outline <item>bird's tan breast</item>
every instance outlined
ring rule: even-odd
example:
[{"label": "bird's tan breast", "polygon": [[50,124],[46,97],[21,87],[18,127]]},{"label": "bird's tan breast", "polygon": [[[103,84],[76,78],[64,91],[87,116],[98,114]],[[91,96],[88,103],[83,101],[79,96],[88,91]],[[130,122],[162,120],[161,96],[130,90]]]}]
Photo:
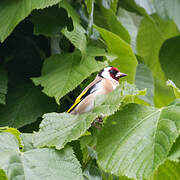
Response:
[{"label": "bird's tan breast", "polygon": [[113,91],[119,84],[118,82],[114,82],[110,80],[104,79],[102,79],[100,84],[98,90],[93,93],[89,95],[77,105],[77,107],[70,113],[73,114],[80,114],[84,112],[88,112],[92,110],[94,107],[94,102],[97,96],[100,95],[107,94]]}]

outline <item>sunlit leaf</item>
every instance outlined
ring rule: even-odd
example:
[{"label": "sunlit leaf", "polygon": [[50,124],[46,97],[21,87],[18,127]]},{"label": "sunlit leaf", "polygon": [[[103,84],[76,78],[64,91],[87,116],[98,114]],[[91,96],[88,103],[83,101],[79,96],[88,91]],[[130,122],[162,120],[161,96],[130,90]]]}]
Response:
[{"label": "sunlit leaf", "polygon": [[86,54],[87,42],[85,34],[85,29],[81,26],[80,21],[80,19],[77,13],[71,6],[67,1],[63,0],[59,3],[59,6],[65,9],[66,9],[67,12],[69,17],[71,17],[73,21],[73,29],[74,30],[70,31],[66,28],[62,30],[62,32],[71,42],[74,46],[80,50],[84,58]]},{"label": "sunlit leaf", "polygon": [[151,0],[145,0],[147,1],[141,0],[135,0],[136,4],[139,5],[139,6],[144,8],[148,14],[152,14],[155,13],[155,9]]},{"label": "sunlit leaf", "polygon": [[6,175],[4,171],[1,169],[0,170],[0,180],[8,180]]},{"label": "sunlit leaf", "polygon": [[23,148],[23,145],[21,141],[20,134],[20,133],[17,129],[13,128],[4,127],[0,127],[0,132],[7,132],[13,134],[17,139],[20,147]]},{"label": "sunlit leaf", "polygon": [[66,143],[70,142],[70,141],[78,139],[80,136],[84,134],[87,129],[91,126],[91,124],[95,118],[95,114],[90,113],[79,115],[73,115],[66,113],[59,113],[61,114],[55,113],[48,113],[50,114],[46,114],[42,117],[44,118],[41,124],[40,123],[40,128],[39,132],[35,133],[35,137],[34,138],[35,142],[35,146],[41,147],[46,146],[56,146],[57,149],[60,149],[64,147]]},{"label": "sunlit leaf", "polygon": [[177,35],[178,33],[176,26],[172,21],[165,21],[161,20],[158,16],[154,15],[153,17],[153,21],[149,20],[150,19],[144,18],[141,22],[137,38],[137,48],[138,54],[144,59],[142,59],[146,65],[150,68],[153,74],[155,85],[155,94],[154,99],[155,105],[161,107],[168,104],[174,100],[174,96],[170,88],[167,87],[165,81],[166,83],[166,78],[159,61],[159,52],[162,45],[165,40],[172,37]]},{"label": "sunlit leaf", "polygon": [[131,38],[131,45],[133,49],[133,50],[136,54],[136,39],[138,31],[138,28],[140,24],[140,22],[142,18],[142,17],[137,15],[137,14],[126,11],[126,10],[119,7],[117,14],[117,17],[118,19],[121,23],[128,31]]},{"label": "sunlit leaf", "polygon": [[107,30],[108,30],[117,35],[122,39],[128,43],[130,43],[130,37],[128,32],[120,22],[115,14],[112,9],[109,9],[105,8],[101,5],[101,1],[98,1],[97,4],[99,4],[95,6],[95,10],[94,15],[95,19],[94,20],[96,25]]},{"label": "sunlit leaf", "polygon": [[140,91],[137,89],[132,85],[125,83],[123,83],[118,87],[113,92],[106,95],[97,97],[94,104],[94,108],[92,112],[82,114],[78,115],[73,115],[66,113],[52,113],[46,114],[42,117],[44,118],[41,124],[40,125],[40,129],[39,131],[35,133],[34,142],[35,140],[35,146],[42,147],[46,146],[50,147],[54,146],[58,149],[60,149],[64,147],[67,143],[77,139],[85,133],[87,129],[91,126],[91,124],[95,119],[97,117],[102,116],[104,117],[112,114],[116,112],[119,108],[122,102],[127,103],[128,103],[128,98],[130,98],[132,102],[134,98],[137,96],[144,93],[144,91]]},{"label": "sunlit leaf", "polygon": [[47,95],[51,97],[55,97],[57,103],[59,103],[60,98],[64,96],[66,94],[71,91],[76,87],[85,79],[92,73],[100,70],[106,66],[107,64],[106,62],[102,63],[103,62],[98,62],[92,57],[88,56],[85,60],[81,62],[81,56],[75,52],[75,53],[68,54],[56,55],[50,57],[45,60],[42,71],[42,76],[37,78],[32,78],[33,82],[37,85],[41,84],[42,87],[44,87],[43,92],[47,94]]},{"label": "sunlit leaf", "polygon": [[98,164],[106,171],[116,175],[125,175],[131,178],[141,179],[149,177],[158,166],[166,159],[171,148],[176,139],[180,133],[180,107],[172,105],[159,109],[153,107],[141,105],[133,104],[129,104],[120,111],[116,113],[108,118],[104,127],[98,137],[98,143],[96,147],[98,154]]},{"label": "sunlit leaf", "polygon": [[9,179],[26,179],[24,178],[35,180],[43,179],[47,180],[52,179],[59,179],[70,180],[68,179],[83,180],[82,173],[80,165],[73,152],[72,148],[67,147],[60,151],[53,149],[44,148],[40,149],[35,149],[29,150],[25,152],[20,152],[19,149],[17,139],[12,134],[6,133],[0,133],[0,154],[1,158],[0,162],[0,166],[4,171]]},{"label": "sunlit leaf", "polygon": [[179,19],[180,15],[180,4],[179,0],[170,0],[172,1],[166,0],[154,0],[154,6],[159,16],[165,19],[170,19],[174,20],[180,30],[180,23]]},{"label": "sunlit leaf", "polygon": [[138,89],[143,89],[147,88],[147,92],[146,96],[141,96],[140,98],[145,101],[152,105],[154,105],[154,83],[152,73],[149,68],[145,65],[143,64],[139,64],[137,67],[136,73],[135,84],[136,85]]},{"label": "sunlit leaf", "polygon": [[173,88],[174,93],[176,97],[176,98],[180,98],[180,89],[178,88],[177,87],[173,82],[174,81],[168,80],[167,82],[167,86],[169,86]]},{"label": "sunlit leaf", "polygon": [[130,45],[128,44],[118,36],[115,34],[102,28],[95,26],[95,27],[99,32],[106,43],[108,48],[108,52],[112,53],[118,56],[111,64],[112,65],[120,69],[121,72],[128,74],[127,78],[124,78],[124,80],[127,79],[127,81],[131,83],[134,82],[136,70],[137,61],[135,56]]},{"label": "sunlit leaf", "polygon": [[157,169],[152,178],[149,179],[151,180],[161,180],[180,179],[180,163],[167,160],[168,161],[166,161]]}]

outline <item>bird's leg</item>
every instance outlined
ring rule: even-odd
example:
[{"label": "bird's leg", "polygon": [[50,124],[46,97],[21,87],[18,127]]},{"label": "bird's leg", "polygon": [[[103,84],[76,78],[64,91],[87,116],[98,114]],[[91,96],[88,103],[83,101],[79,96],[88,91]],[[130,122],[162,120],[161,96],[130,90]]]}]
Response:
[{"label": "bird's leg", "polygon": [[104,117],[100,116],[98,117],[93,121],[92,126],[97,127],[95,128],[100,128],[102,126],[103,122],[103,118]]}]

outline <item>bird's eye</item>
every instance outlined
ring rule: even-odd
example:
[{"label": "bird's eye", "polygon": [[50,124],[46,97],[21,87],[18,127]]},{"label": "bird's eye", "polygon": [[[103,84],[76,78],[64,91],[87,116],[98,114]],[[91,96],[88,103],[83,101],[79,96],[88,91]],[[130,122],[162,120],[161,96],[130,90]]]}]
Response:
[{"label": "bird's eye", "polygon": [[108,71],[112,74],[115,74],[118,73],[114,70],[113,70]]}]

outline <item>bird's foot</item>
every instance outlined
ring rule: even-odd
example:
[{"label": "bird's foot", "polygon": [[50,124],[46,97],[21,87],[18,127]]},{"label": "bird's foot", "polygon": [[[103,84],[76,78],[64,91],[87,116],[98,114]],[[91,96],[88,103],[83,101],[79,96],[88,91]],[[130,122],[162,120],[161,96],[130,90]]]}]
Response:
[{"label": "bird's foot", "polygon": [[93,121],[92,126],[93,126],[99,129],[102,127],[103,123],[103,118],[102,117],[98,117]]}]

